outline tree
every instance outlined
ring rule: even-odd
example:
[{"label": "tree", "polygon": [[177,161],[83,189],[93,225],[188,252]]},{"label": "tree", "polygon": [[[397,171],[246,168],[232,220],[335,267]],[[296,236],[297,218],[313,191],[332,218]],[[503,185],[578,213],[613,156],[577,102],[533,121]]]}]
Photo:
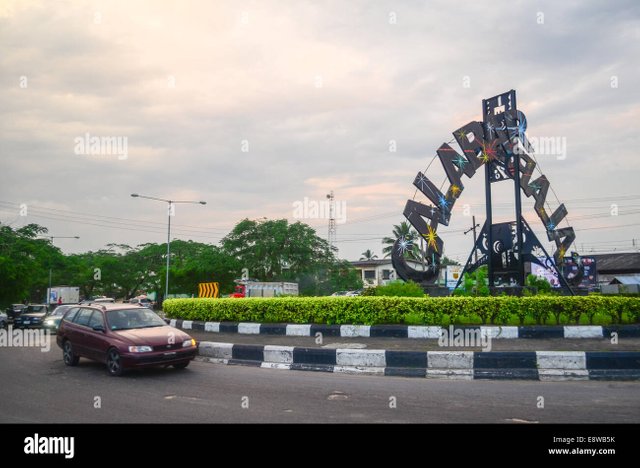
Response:
[{"label": "tree", "polygon": [[445,255],[444,254],[440,260],[440,265],[443,267],[450,266],[458,266],[461,264],[457,261],[449,258]]},{"label": "tree", "polygon": [[379,257],[375,254],[369,249],[368,249],[362,253],[361,256],[360,260],[364,260],[368,261],[373,260],[378,258]]},{"label": "tree", "polygon": [[285,219],[277,220],[253,220],[245,219],[237,224],[232,231],[222,241],[222,250],[236,260],[242,268],[248,268],[251,277],[264,281],[285,280],[294,280],[304,274],[311,274],[322,268],[327,269],[332,265],[335,259],[332,251],[327,241],[317,236],[314,230],[309,226],[299,222],[291,224]]},{"label": "tree", "polygon": [[453,296],[490,296],[490,291],[488,285],[488,269],[486,265],[483,265],[471,274],[465,273],[462,279],[461,285],[453,291]]},{"label": "tree", "polygon": [[407,251],[405,255],[408,259],[419,262],[422,260],[422,255],[420,251],[419,246],[416,241],[420,238],[418,234],[412,227],[411,224],[406,221],[402,221],[399,225],[394,225],[392,233],[392,237],[384,237],[382,240],[382,244],[386,246],[382,250],[385,258],[389,257],[392,253],[393,246],[396,241],[401,238],[413,242],[412,248]]},{"label": "tree", "polygon": [[48,285],[48,276],[50,266],[56,273],[63,265],[64,257],[58,248],[52,245],[48,240],[38,237],[47,233],[47,228],[34,224],[29,224],[15,230],[9,226],[0,224],[0,305],[5,306],[15,302],[23,302],[24,300],[41,301],[45,298]]}]

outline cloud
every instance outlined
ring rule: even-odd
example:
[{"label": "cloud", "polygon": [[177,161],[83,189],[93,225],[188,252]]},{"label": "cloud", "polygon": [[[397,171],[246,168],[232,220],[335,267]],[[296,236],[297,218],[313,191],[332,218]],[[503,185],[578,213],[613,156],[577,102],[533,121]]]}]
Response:
[{"label": "cloud", "polygon": [[[639,164],[634,151],[639,139],[632,123],[638,120],[638,2],[624,1],[611,5],[599,2],[465,2],[452,5],[444,0],[425,2],[279,2],[273,1],[171,2],[4,2],[0,8],[0,87],[3,105],[0,109],[0,200],[8,201],[147,222],[158,234],[91,225],[62,217],[17,220],[41,222],[60,235],[80,233],[81,240],[63,248],[71,250],[97,249],[109,242],[162,242],[163,206],[129,197],[132,191],[160,197],[205,199],[207,206],[181,207],[176,223],[210,229],[212,243],[241,218],[291,217],[291,203],[306,196],[320,199],[331,190],[348,204],[348,221],[338,229],[342,257],[355,258],[367,248],[380,252],[379,238],[390,233],[392,225],[401,221],[404,202],[414,196],[413,177],[430,163],[439,144],[452,139],[451,132],[471,120],[480,120],[481,100],[515,87],[520,108],[528,115],[530,135],[566,137],[567,159],[538,158],[560,198],[570,200],[634,193]],[[112,155],[90,156],[74,154],[74,138],[87,134],[128,138],[128,158],[122,161]],[[470,250],[469,237],[441,230],[447,251],[459,253]],[[482,203],[483,186],[477,178],[468,182],[461,203]],[[436,160],[428,174],[438,185],[445,176]],[[600,241],[602,231],[593,230],[580,235],[586,243]],[[470,220],[460,216],[452,221],[451,232],[471,225]],[[633,227],[610,232],[617,240],[631,239]],[[327,220],[308,220],[325,236]],[[1,211],[0,221],[14,220],[16,213]],[[508,208],[496,210],[508,217]],[[626,216],[625,224],[639,217]]]}]

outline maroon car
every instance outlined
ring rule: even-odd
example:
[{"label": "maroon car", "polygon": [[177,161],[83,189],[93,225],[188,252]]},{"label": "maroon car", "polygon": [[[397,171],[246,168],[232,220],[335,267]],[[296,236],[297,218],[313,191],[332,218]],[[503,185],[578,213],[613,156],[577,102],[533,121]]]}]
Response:
[{"label": "maroon car", "polygon": [[66,312],[60,323],[57,336],[57,345],[63,349],[63,358],[66,365],[77,366],[80,356],[105,363],[110,374],[116,376],[121,375],[125,369],[155,366],[172,366],[179,369],[185,369],[195,356],[197,348],[195,339],[184,332],[168,325],[154,312],[146,308],[129,304],[89,304],[72,307]]}]

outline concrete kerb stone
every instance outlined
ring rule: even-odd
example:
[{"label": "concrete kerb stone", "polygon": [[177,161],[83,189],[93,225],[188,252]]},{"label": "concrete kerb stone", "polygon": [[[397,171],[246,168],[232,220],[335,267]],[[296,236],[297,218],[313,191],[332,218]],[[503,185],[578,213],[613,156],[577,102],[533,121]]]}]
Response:
[{"label": "concrete kerb stone", "polygon": [[[319,332],[326,336],[332,336],[349,338],[370,337],[389,337],[415,339],[439,339],[444,327],[436,326],[398,325],[335,325],[313,324],[284,324],[241,322],[205,322],[176,319],[171,319],[167,322],[172,326],[189,330],[197,329],[215,333],[233,333],[261,335],[312,336]],[[578,339],[609,339],[614,333],[621,337],[628,338],[635,337],[640,338],[640,325],[584,326],[483,326],[455,326],[456,329],[479,329],[482,337],[491,337],[491,339],[546,339],[555,338]]]},{"label": "concrete kerb stone", "polygon": [[317,371],[337,373],[452,379],[511,379],[558,380],[640,380],[640,352],[590,352],[570,351],[506,352],[432,351],[424,352],[358,349],[328,349],[265,345],[248,345],[227,343],[201,342],[199,346],[199,360],[225,364],[247,365],[273,369]]}]

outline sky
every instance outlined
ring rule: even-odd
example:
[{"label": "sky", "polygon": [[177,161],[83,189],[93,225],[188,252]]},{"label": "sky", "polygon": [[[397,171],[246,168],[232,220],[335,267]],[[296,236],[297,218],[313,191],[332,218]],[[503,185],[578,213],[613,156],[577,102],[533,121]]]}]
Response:
[{"label": "sky", "polygon": [[[313,226],[321,237],[327,237],[326,195],[333,190],[339,213],[336,244],[340,257],[356,261],[367,248],[381,257],[382,241],[400,221],[407,198],[429,203],[411,184],[421,170],[439,187],[446,177],[434,153],[460,126],[481,118],[481,100],[515,88],[519,107],[527,116],[529,138],[556,142],[555,148],[544,147],[536,159],[554,191],[548,198],[552,210],[563,201],[577,235],[574,248],[582,254],[638,250],[640,243],[639,133],[640,111],[640,4],[636,1],[346,1],[16,1],[0,0],[0,221],[16,228],[32,222],[48,227],[51,236],[77,236],[81,239],[55,239],[55,244],[67,253],[101,249],[110,243],[166,242],[167,206],[161,202],[131,197],[131,193],[207,204],[176,204],[171,238],[216,243],[242,218],[299,220]],[[473,237],[462,232],[485,219],[482,177],[468,178],[449,225],[439,227],[445,255],[465,262]],[[494,221],[511,221],[513,215],[513,183],[493,184]],[[530,199],[523,199],[527,220],[549,248]]]}]

